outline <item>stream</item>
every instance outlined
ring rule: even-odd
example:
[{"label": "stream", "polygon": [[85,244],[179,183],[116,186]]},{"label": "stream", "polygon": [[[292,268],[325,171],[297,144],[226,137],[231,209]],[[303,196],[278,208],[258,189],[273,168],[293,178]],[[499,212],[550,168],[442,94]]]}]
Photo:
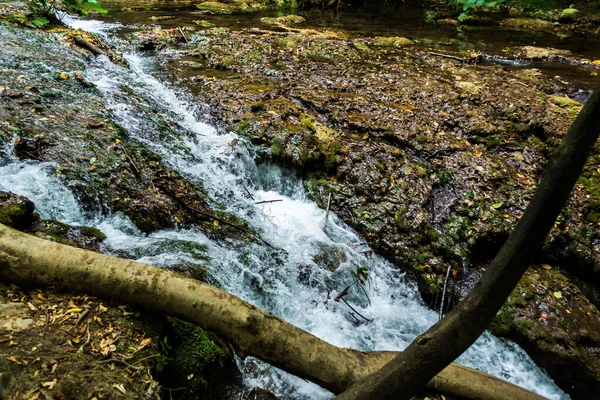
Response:
[{"label": "stream", "polygon": [[[106,253],[165,267],[183,264],[208,268],[208,282],[236,295],[335,345],[363,350],[402,350],[416,337],[437,321],[437,312],[426,307],[421,300],[415,284],[407,280],[395,266],[376,254],[371,255],[362,238],[331,212],[326,220],[326,212],[306,197],[301,181],[290,171],[269,164],[255,165],[253,147],[241,139],[234,152],[230,143],[238,137],[230,132],[224,132],[207,123],[206,106],[188,91],[171,87],[162,80],[152,56],[128,52],[123,42],[114,40],[123,24],[68,18],[67,24],[96,33],[120,47],[130,67],[126,68],[113,64],[104,56],[91,60],[84,76],[99,89],[112,116],[128,133],[162,156],[163,162],[191,181],[201,183],[213,200],[215,208],[220,208],[248,222],[273,248],[257,243],[250,245],[212,241],[196,229],[162,230],[145,236],[125,217],[119,213],[108,215],[86,213],[68,188],[55,174],[53,165],[32,161],[19,161],[7,147],[0,171],[0,189],[26,196],[33,201],[42,218],[53,218],[69,224],[95,226],[108,236],[101,249]],[[502,378],[552,399],[569,398],[516,344],[497,338],[486,332],[457,362]],[[250,357],[237,361],[248,389],[258,385],[282,398],[297,399],[329,399],[332,393]],[[338,293],[353,282],[352,272],[358,266],[366,266],[369,272],[368,297],[355,286],[346,298],[360,315],[353,312],[344,303],[332,301]],[[151,119],[156,114],[169,117],[186,131],[180,138],[164,142],[155,140],[160,135]],[[323,263],[314,262],[323,254],[333,254],[343,260],[338,268],[332,271]],[[282,200],[274,203],[255,204],[264,200]]]}]

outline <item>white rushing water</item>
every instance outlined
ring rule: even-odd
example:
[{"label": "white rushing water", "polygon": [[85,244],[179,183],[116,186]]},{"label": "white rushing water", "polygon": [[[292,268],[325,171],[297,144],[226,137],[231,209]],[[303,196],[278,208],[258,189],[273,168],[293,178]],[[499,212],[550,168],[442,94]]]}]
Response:
[{"label": "white rushing water", "polygon": [[[230,146],[235,134],[221,132],[202,121],[201,108],[187,95],[171,88],[153,76],[153,58],[126,53],[129,69],[112,64],[106,57],[100,57],[91,62],[85,75],[101,92],[116,121],[131,135],[162,156],[165,163],[193,181],[201,182],[216,204],[245,220],[279,251],[258,243],[249,246],[213,242],[196,229],[166,230],[143,236],[123,215],[102,216],[85,214],[67,187],[53,174],[54,168],[47,164],[6,159],[0,169],[0,190],[7,190],[30,197],[44,218],[54,218],[68,223],[94,225],[107,235],[103,251],[166,267],[177,264],[206,265],[210,282],[335,345],[365,350],[401,350],[437,320],[437,314],[424,306],[413,283],[407,282],[397,268],[377,255],[366,257],[362,238],[331,213],[326,224],[324,211],[306,197],[301,182],[289,173],[274,166],[254,164],[251,147],[240,142],[234,149]],[[457,362],[492,374],[553,399],[569,398],[531,360],[518,346],[485,333]],[[239,362],[247,386],[262,386],[285,398],[312,399],[329,399],[332,394],[314,385],[253,359]],[[368,267],[370,280],[369,299],[354,286],[347,299],[357,312],[373,321],[368,323],[342,303],[332,299],[353,280],[351,273],[357,266]],[[175,121],[180,128],[180,136],[161,140],[161,132],[154,122],[157,115]],[[105,32],[106,27],[99,22],[78,21],[79,28]],[[257,205],[255,201],[275,199],[281,202]],[[248,199],[246,189],[253,194],[254,199]]]}]

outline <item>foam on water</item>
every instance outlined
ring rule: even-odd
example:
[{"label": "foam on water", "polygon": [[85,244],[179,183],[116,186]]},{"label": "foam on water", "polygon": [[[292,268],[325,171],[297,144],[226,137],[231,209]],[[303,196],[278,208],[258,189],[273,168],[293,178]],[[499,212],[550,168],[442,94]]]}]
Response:
[{"label": "foam on water", "polygon": [[[301,182],[289,173],[274,166],[264,165],[258,168],[253,161],[252,148],[241,143],[234,148],[230,146],[235,134],[220,132],[202,120],[202,105],[196,105],[190,97],[169,87],[152,75],[152,59],[126,53],[131,70],[110,63],[105,57],[98,57],[86,70],[86,77],[98,87],[115,119],[134,137],[162,156],[164,162],[191,180],[201,182],[215,202],[250,223],[276,250],[262,244],[240,245],[214,242],[195,229],[161,231],[144,236],[122,215],[86,217],[69,191],[44,163],[22,162],[12,159],[0,169],[0,189],[25,195],[35,202],[43,217],[78,224],[94,224],[108,236],[102,248],[107,252],[166,267],[183,264],[206,266],[212,283],[336,345],[364,350],[401,350],[436,321],[438,315],[424,306],[415,287],[391,264],[377,255],[366,257],[362,238],[333,214],[325,222],[325,212],[307,199]],[[486,333],[457,361],[507,380],[553,399],[569,398],[531,360],[519,347]],[[329,392],[250,357],[245,361],[238,361],[248,386],[262,386],[285,398],[325,399],[332,397]],[[369,299],[354,286],[347,299],[358,312],[373,322],[367,322],[357,316],[344,304],[333,300],[337,294],[354,281],[350,272],[358,266],[368,266],[370,279]],[[159,141],[162,132],[151,122],[157,113],[174,120],[183,130],[183,135]],[[260,200],[283,200],[279,202],[256,205]],[[88,29],[87,21],[79,21],[81,29]],[[253,199],[246,198],[246,190],[252,192]]]}]

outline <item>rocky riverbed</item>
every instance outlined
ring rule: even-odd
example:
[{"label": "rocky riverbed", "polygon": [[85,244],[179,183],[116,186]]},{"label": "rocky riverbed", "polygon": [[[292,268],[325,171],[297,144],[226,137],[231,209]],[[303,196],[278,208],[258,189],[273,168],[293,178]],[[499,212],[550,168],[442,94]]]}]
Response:
[{"label": "rocky riverbed", "polygon": [[[332,210],[365,237],[370,246],[418,282],[422,297],[431,308],[447,310],[468,292],[516,223],[532,195],[546,163],[590,93],[588,89],[569,84],[559,76],[551,77],[534,68],[510,69],[495,63],[480,66],[477,54],[449,54],[457,59],[441,56],[407,38],[368,36],[327,29],[305,29],[282,21],[239,30],[221,26],[213,18],[216,27],[163,30],[139,30],[123,38],[140,50],[159,54],[162,77],[207,103],[214,122],[241,135],[235,146],[256,146],[256,162],[284,164],[303,178],[306,190],[324,209],[330,200]],[[222,210],[197,183],[191,182],[166,164],[143,143],[127,135],[113,120],[97,90],[80,74],[91,55],[73,45],[74,35],[95,43],[96,38],[61,28],[51,33],[27,30],[3,24],[0,58],[0,139],[4,149],[20,158],[53,162],[58,175],[92,212],[124,212],[143,233],[167,227],[198,227],[214,240],[260,241],[248,225]],[[598,275],[600,268],[600,151],[598,144],[568,203],[552,231],[544,249],[495,320],[492,329],[497,334],[516,340],[574,398],[592,398],[600,389],[600,324]],[[161,133],[158,142],[187,135],[170,115],[156,115],[155,123]],[[77,237],[68,227],[36,228],[27,227],[39,235]],[[333,271],[344,258],[333,251],[321,257]],[[593,80],[599,71],[598,60],[586,60],[585,71]],[[545,55],[546,62],[552,62],[552,51]],[[447,296],[441,296],[447,280]],[[27,209],[26,200],[16,201]],[[118,60],[119,53],[107,48]]]}]

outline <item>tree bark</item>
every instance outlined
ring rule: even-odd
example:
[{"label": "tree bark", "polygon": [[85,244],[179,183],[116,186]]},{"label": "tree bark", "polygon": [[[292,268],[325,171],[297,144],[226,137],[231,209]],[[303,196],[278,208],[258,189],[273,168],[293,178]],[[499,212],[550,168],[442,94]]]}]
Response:
[{"label": "tree bark", "polygon": [[500,309],[534,258],[568,198],[600,133],[600,87],[598,87],[571,126],[562,142],[553,155],[540,182],[535,194],[519,222],[480,280],[466,298],[441,320],[412,342],[409,347],[379,371],[357,383],[336,398],[340,400],[357,399],[363,400],[408,399],[433,377],[465,351],[483,332]]},{"label": "tree bark", "polygon": [[[64,290],[91,294],[104,298],[118,300],[156,312],[172,315],[213,331],[230,342],[241,356],[252,355],[293,374],[311,381],[335,393],[343,391],[359,380],[378,370],[396,356],[397,352],[366,352],[336,347],[222,290],[164,269],[43,240],[0,224],[0,279],[17,284],[51,286]],[[427,388],[464,398],[497,400],[509,398],[538,400],[542,397],[490,375],[452,363],[427,383]]]}]

